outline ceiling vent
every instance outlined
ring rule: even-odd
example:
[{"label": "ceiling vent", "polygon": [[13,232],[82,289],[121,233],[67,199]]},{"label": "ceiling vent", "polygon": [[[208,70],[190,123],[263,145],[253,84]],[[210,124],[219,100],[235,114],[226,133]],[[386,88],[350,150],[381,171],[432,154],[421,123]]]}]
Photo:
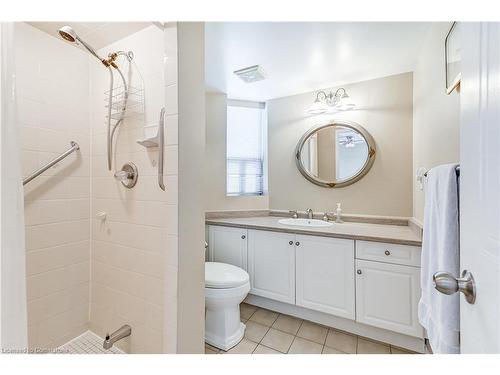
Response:
[{"label": "ceiling vent", "polygon": [[234,71],[234,74],[238,76],[240,78],[246,83],[251,83],[263,80],[266,78],[262,69],[259,65],[255,65],[253,66],[248,67],[238,70]]}]

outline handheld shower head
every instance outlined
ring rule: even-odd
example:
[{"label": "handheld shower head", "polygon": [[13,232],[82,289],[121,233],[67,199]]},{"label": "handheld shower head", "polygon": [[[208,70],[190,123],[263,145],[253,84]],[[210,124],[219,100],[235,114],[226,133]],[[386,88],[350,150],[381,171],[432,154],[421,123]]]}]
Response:
[{"label": "handheld shower head", "polygon": [[62,26],[58,31],[61,37],[66,40],[73,43],[77,41],[77,35],[75,31],[69,26]]},{"label": "handheld shower head", "polygon": [[91,54],[98,59],[107,67],[111,64],[105,59],[99,56],[93,48],[78,36],[76,32],[69,26],[62,26],[58,31],[61,37],[66,40],[72,43],[80,44]]}]

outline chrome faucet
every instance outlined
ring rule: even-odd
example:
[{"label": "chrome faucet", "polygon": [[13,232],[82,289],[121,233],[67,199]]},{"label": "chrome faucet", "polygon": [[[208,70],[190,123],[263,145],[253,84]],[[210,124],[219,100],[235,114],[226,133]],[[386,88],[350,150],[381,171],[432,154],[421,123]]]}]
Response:
[{"label": "chrome faucet", "polygon": [[309,208],[305,211],[308,218],[309,219],[313,219],[313,210]]},{"label": "chrome faucet", "polygon": [[131,327],[128,325],[124,325],[111,334],[108,333],[103,343],[103,348],[106,349],[110,349],[116,341],[118,341],[126,337],[131,335]]}]

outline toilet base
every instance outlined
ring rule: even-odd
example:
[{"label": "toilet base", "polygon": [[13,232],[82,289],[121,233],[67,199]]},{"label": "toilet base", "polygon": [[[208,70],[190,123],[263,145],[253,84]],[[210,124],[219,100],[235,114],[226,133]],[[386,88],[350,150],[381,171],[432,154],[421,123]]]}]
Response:
[{"label": "toilet base", "polygon": [[250,289],[249,282],[238,287],[225,289],[219,289],[205,288],[205,341],[209,344],[225,351],[229,350],[240,342],[244,335],[246,325],[241,322],[240,315],[240,304],[247,295]]},{"label": "toilet base", "polygon": [[235,346],[243,339],[246,327],[246,325],[240,322],[239,328],[232,336],[228,337],[223,337],[211,334],[210,332],[206,332],[205,337],[205,342],[210,345],[223,350],[223,351],[227,351]]}]

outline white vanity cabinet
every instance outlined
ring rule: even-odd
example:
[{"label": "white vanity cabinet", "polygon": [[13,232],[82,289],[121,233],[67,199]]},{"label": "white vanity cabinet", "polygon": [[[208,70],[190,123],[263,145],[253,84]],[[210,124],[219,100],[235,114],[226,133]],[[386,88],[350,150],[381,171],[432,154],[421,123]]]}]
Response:
[{"label": "white vanity cabinet", "polygon": [[[263,301],[265,307],[306,319],[322,321],[331,319],[334,325],[335,319],[344,318],[344,329],[350,325],[355,333],[385,340],[385,334],[378,336],[380,329],[396,333],[420,342],[423,337],[423,330],[418,321],[418,304],[420,297],[420,247],[393,243],[347,239],[279,231],[248,229],[209,225],[210,260],[234,264],[248,271],[251,285],[250,296]],[[396,345],[405,345],[400,341],[395,341]]]},{"label": "white vanity cabinet", "polygon": [[355,288],[354,265],[354,241],[350,240],[306,235],[296,235],[296,305],[353,320],[355,319]]},{"label": "white vanity cabinet", "polygon": [[256,295],[291,304],[295,304],[295,235],[287,233],[283,233],[257,230],[248,230],[248,271],[250,278],[251,288],[250,293]]},{"label": "white vanity cabinet", "polygon": [[401,265],[362,260],[357,259],[356,264],[356,321],[362,323],[412,336],[422,337],[423,331],[418,321],[418,304],[420,297],[420,268]]},{"label": "white vanity cabinet", "polygon": [[209,226],[209,261],[231,264],[247,270],[247,261],[248,257],[247,252],[247,229],[221,226]]}]

